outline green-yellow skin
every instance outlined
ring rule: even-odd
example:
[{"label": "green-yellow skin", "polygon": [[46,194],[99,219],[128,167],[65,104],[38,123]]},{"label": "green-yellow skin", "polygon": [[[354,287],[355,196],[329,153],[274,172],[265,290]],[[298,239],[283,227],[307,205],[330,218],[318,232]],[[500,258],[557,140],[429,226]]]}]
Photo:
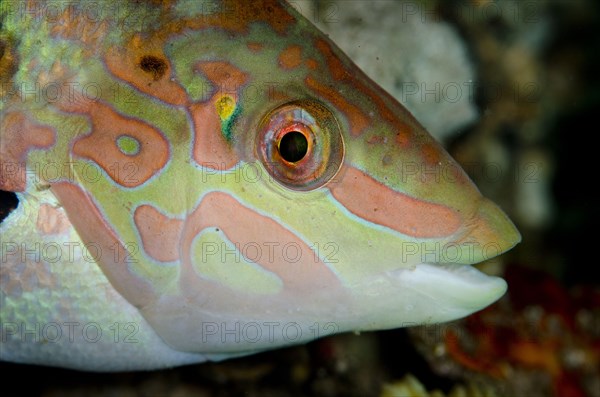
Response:
[{"label": "green-yellow skin", "polygon": [[150,369],[226,358],[304,342],[336,332],[383,329],[447,321],[467,315],[496,301],[506,290],[505,282],[468,266],[505,252],[521,240],[518,232],[502,211],[481,195],[459,166],[400,104],[374,84],[326,37],[284,2],[270,1],[208,3],[184,0],[141,2],[2,2],[1,13],[0,189],[17,192],[20,206],[0,224],[0,318],[1,324],[0,359],[97,371]]}]

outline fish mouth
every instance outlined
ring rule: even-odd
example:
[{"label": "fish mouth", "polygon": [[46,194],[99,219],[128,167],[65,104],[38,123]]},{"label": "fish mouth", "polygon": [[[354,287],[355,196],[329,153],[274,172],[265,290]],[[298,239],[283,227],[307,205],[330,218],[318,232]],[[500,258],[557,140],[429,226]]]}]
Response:
[{"label": "fish mouth", "polygon": [[507,292],[507,283],[502,278],[486,274],[473,266],[504,253],[513,247],[522,239],[515,226],[501,209],[489,200],[482,198],[466,229],[453,243],[469,242],[470,246],[474,247],[468,258],[460,263],[452,262],[423,262],[390,271],[388,275],[398,287],[410,289],[411,294],[428,306],[428,310],[435,312],[435,318],[448,320],[463,317],[484,308],[501,298]]},{"label": "fish mouth", "polygon": [[488,275],[473,266],[504,253],[512,248],[521,241],[521,236],[513,223],[499,207],[488,199],[482,197],[468,229],[460,240],[472,242],[474,247],[480,247],[473,251],[472,255],[466,263],[418,263],[411,272],[407,272],[403,277],[428,280],[429,285],[437,286],[436,291],[431,291],[439,299],[448,299],[449,303],[457,306],[464,310],[478,310],[496,301],[507,292],[507,282],[499,277]]},{"label": "fish mouth", "polygon": [[[507,292],[507,283],[502,278],[486,274],[473,266],[506,252],[520,241],[521,237],[515,226],[501,209],[490,201],[482,197],[476,205],[472,215],[467,217],[460,230],[440,243],[429,241],[420,241],[421,257],[412,261],[403,260],[397,267],[363,279],[352,288],[358,297],[355,312],[367,313],[348,326],[349,329],[372,330],[441,323],[465,317],[490,305],[502,297]],[[462,254],[454,261],[443,253],[442,243],[446,247],[457,247]],[[426,257],[433,252],[437,253],[435,259],[430,261]],[[404,259],[406,253],[400,246],[398,252]]]}]

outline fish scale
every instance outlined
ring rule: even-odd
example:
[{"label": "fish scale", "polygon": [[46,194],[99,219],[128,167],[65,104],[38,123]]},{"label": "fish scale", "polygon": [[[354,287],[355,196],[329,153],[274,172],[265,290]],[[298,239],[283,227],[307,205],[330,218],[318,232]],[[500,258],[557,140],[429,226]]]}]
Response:
[{"label": "fish scale", "polygon": [[311,340],[337,332],[384,329],[446,321],[468,315],[494,302],[506,291],[506,283],[468,266],[503,253],[521,240],[518,231],[502,211],[479,192],[460,167],[405,108],[359,70],[329,39],[286,3],[275,1],[202,3],[182,0],[146,2],[2,2],[2,17],[0,188],[18,194],[20,205],[2,222],[0,302],[2,360],[101,371],[151,369],[233,357]]}]

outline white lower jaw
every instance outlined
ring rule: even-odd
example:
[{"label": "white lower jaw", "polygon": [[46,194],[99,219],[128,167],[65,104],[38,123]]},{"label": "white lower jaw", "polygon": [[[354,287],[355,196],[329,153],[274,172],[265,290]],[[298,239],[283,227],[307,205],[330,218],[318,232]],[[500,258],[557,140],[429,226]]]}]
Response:
[{"label": "white lower jaw", "polygon": [[375,330],[447,322],[467,316],[486,307],[496,301],[506,292],[507,284],[503,279],[487,275],[468,265],[420,263],[409,268],[401,268],[364,279],[351,287],[356,299],[351,310],[358,315],[353,319],[339,318],[331,321],[340,321],[342,328],[352,330]]},{"label": "white lower jaw", "polygon": [[492,303],[501,297],[507,291],[507,283],[501,278],[487,275],[469,265],[447,264],[435,264],[421,263],[410,269],[398,269],[388,274],[405,287],[410,288],[421,295],[439,303],[449,309],[453,307],[458,311],[468,313],[482,308]]}]

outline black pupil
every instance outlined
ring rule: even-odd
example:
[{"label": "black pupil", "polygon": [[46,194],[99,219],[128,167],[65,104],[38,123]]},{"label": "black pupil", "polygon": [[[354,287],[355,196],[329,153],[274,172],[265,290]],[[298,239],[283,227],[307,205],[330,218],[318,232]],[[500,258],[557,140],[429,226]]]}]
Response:
[{"label": "black pupil", "polygon": [[306,154],[308,150],[308,142],[304,134],[297,131],[291,131],[283,136],[280,141],[279,146],[279,152],[283,159],[289,162],[296,162],[302,159]]}]

